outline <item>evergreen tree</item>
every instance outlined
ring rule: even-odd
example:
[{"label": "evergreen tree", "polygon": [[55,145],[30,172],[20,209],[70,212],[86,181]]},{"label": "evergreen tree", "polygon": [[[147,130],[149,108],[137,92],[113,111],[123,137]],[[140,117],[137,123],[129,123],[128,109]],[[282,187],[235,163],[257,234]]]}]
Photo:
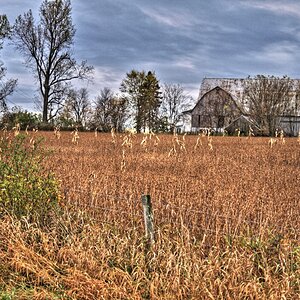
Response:
[{"label": "evergreen tree", "polygon": [[156,130],[158,126],[158,120],[159,108],[161,104],[160,88],[158,79],[156,77],[155,72],[149,71],[146,75],[145,71],[140,71],[133,70],[129,73],[127,73],[126,77],[122,82],[121,86],[121,90],[125,95],[129,102],[133,113],[133,117],[135,125],[135,128],[138,133],[142,130]]}]

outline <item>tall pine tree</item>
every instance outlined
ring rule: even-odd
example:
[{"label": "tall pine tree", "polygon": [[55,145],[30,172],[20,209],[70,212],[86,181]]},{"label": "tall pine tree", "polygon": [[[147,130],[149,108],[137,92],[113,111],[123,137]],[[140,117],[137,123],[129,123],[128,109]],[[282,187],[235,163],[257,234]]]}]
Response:
[{"label": "tall pine tree", "polygon": [[143,71],[132,70],[131,72],[126,74],[126,78],[122,81],[120,90],[124,93],[130,104],[132,110],[135,127],[136,131],[139,133],[142,131],[151,130],[155,131],[157,127],[157,124],[159,109],[161,102],[159,81],[156,77],[155,72],[150,71],[147,73]]}]

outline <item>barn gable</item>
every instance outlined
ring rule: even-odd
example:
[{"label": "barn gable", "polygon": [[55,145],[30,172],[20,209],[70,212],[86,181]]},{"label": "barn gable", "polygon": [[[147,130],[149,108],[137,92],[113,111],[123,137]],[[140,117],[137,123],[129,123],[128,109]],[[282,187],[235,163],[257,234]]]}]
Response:
[{"label": "barn gable", "polygon": [[228,126],[231,122],[233,120],[239,116],[242,112],[236,102],[231,95],[221,87],[217,86],[203,94],[191,112],[192,118],[192,127],[197,128],[222,128]]},{"label": "barn gable", "polygon": [[202,81],[199,93],[198,100],[202,98],[202,96],[216,87],[219,87],[230,94],[235,101],[238,106],[240,107],[244,105],[243,98],[243,92],[244,88],[243,87],[245,79],[235,78],[204,78]]}]

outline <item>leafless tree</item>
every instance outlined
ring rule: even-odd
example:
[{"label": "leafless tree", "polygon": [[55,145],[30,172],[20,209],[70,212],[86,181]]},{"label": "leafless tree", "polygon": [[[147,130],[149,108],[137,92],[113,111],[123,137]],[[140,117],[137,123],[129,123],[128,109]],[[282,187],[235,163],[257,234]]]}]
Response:
[{"label": "leafless tree", "polygon": [[37,25],[30,10],[22,16],[20,15],[16,20],[13,30],[14,44],[19,51],[23,54],[26,60],[26,64],[33,72],[37,79],[40,92],[42,96],[42,112],[43,122],[47,122],[56,115],[55,109],[61,108],[62,94],[67,90],[66,87],[73,79],[87,79],[92,72],[93,67],[87,65],[86,61],[82,61],[79,65],[72,55],[72,46],[75,33],[75,29],[72,23],[71,12],[71,4],[70,0],[54,0],[52,1],[44,0],[40,7],[40,19]]},{"label": "leafless tree", "polygon": [[124,128],[125,122],[127,119],[127,103],[126,99],[118,97],[112,90],[108,88],[103,88],[100,92],[96,99],[95,107],[94,120],[94,125],[104,131],[108,131],[113,128],[118,131],[122,131]]},{"label": "leafless tree", "polygon": [[297,86],[295,86],[295,81],[286,76],[279,78],[281,77],[258,75],[253,78],[249,77],[244,82],[244,96],[247,102],[249,114],[258,124],[264,134],[273,135],[280,122],[281,117],[286,114],[290,114],[297,104]]},{"label": "leafless tree", "polygon": [[70,89],[69,94],[65,103],[64,109],[64,113],[69,115],[70,119],[72,119],[73,123],[74,123],[79,126],[85,126],[89,115],[91,111],[91,101],[90,103],[88,92],[86,88],[82,88],[78,90]]},{"label": "leafless tree", "polygon": [[187,93],[185,93],[184,89],[181,85],[177,84],[171,84],[165,83],[162,88],[162,100],[161,111],[163,116],[167,118],[168,122],[169,130],[172,131],[176,125],[180,120],[182,112],[190,107],[192,99]]},{"label": "leafless tree", "polygon": [[[0,108],[1,110],[5,110],[7,108],[6,99],[10,94],[12,94],[16,86],[17,82],[17,80],[13,79],[4,80],[6,72],[6,70],[3,63],[1,61],[0,64]],[[8,20],[6,16],[7,15],[0,15],[0,49],[2,49],[3,45],[3,40],[8,36],[10,32],[10,28]]]}]

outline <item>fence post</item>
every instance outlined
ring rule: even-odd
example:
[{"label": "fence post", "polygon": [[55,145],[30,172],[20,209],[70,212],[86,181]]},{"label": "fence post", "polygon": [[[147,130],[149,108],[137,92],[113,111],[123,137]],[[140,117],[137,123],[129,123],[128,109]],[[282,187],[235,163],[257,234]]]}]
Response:
[{"label": "fence post", "polygon": [[151,244],[154,243],[155,239],[154,234],[153,215],[152,210],[151,198],[150,195],[142,195],[142,201],[144,216],[145,227],[146,235],[146,239],[147,237],[149,241],[150,239]]}]

